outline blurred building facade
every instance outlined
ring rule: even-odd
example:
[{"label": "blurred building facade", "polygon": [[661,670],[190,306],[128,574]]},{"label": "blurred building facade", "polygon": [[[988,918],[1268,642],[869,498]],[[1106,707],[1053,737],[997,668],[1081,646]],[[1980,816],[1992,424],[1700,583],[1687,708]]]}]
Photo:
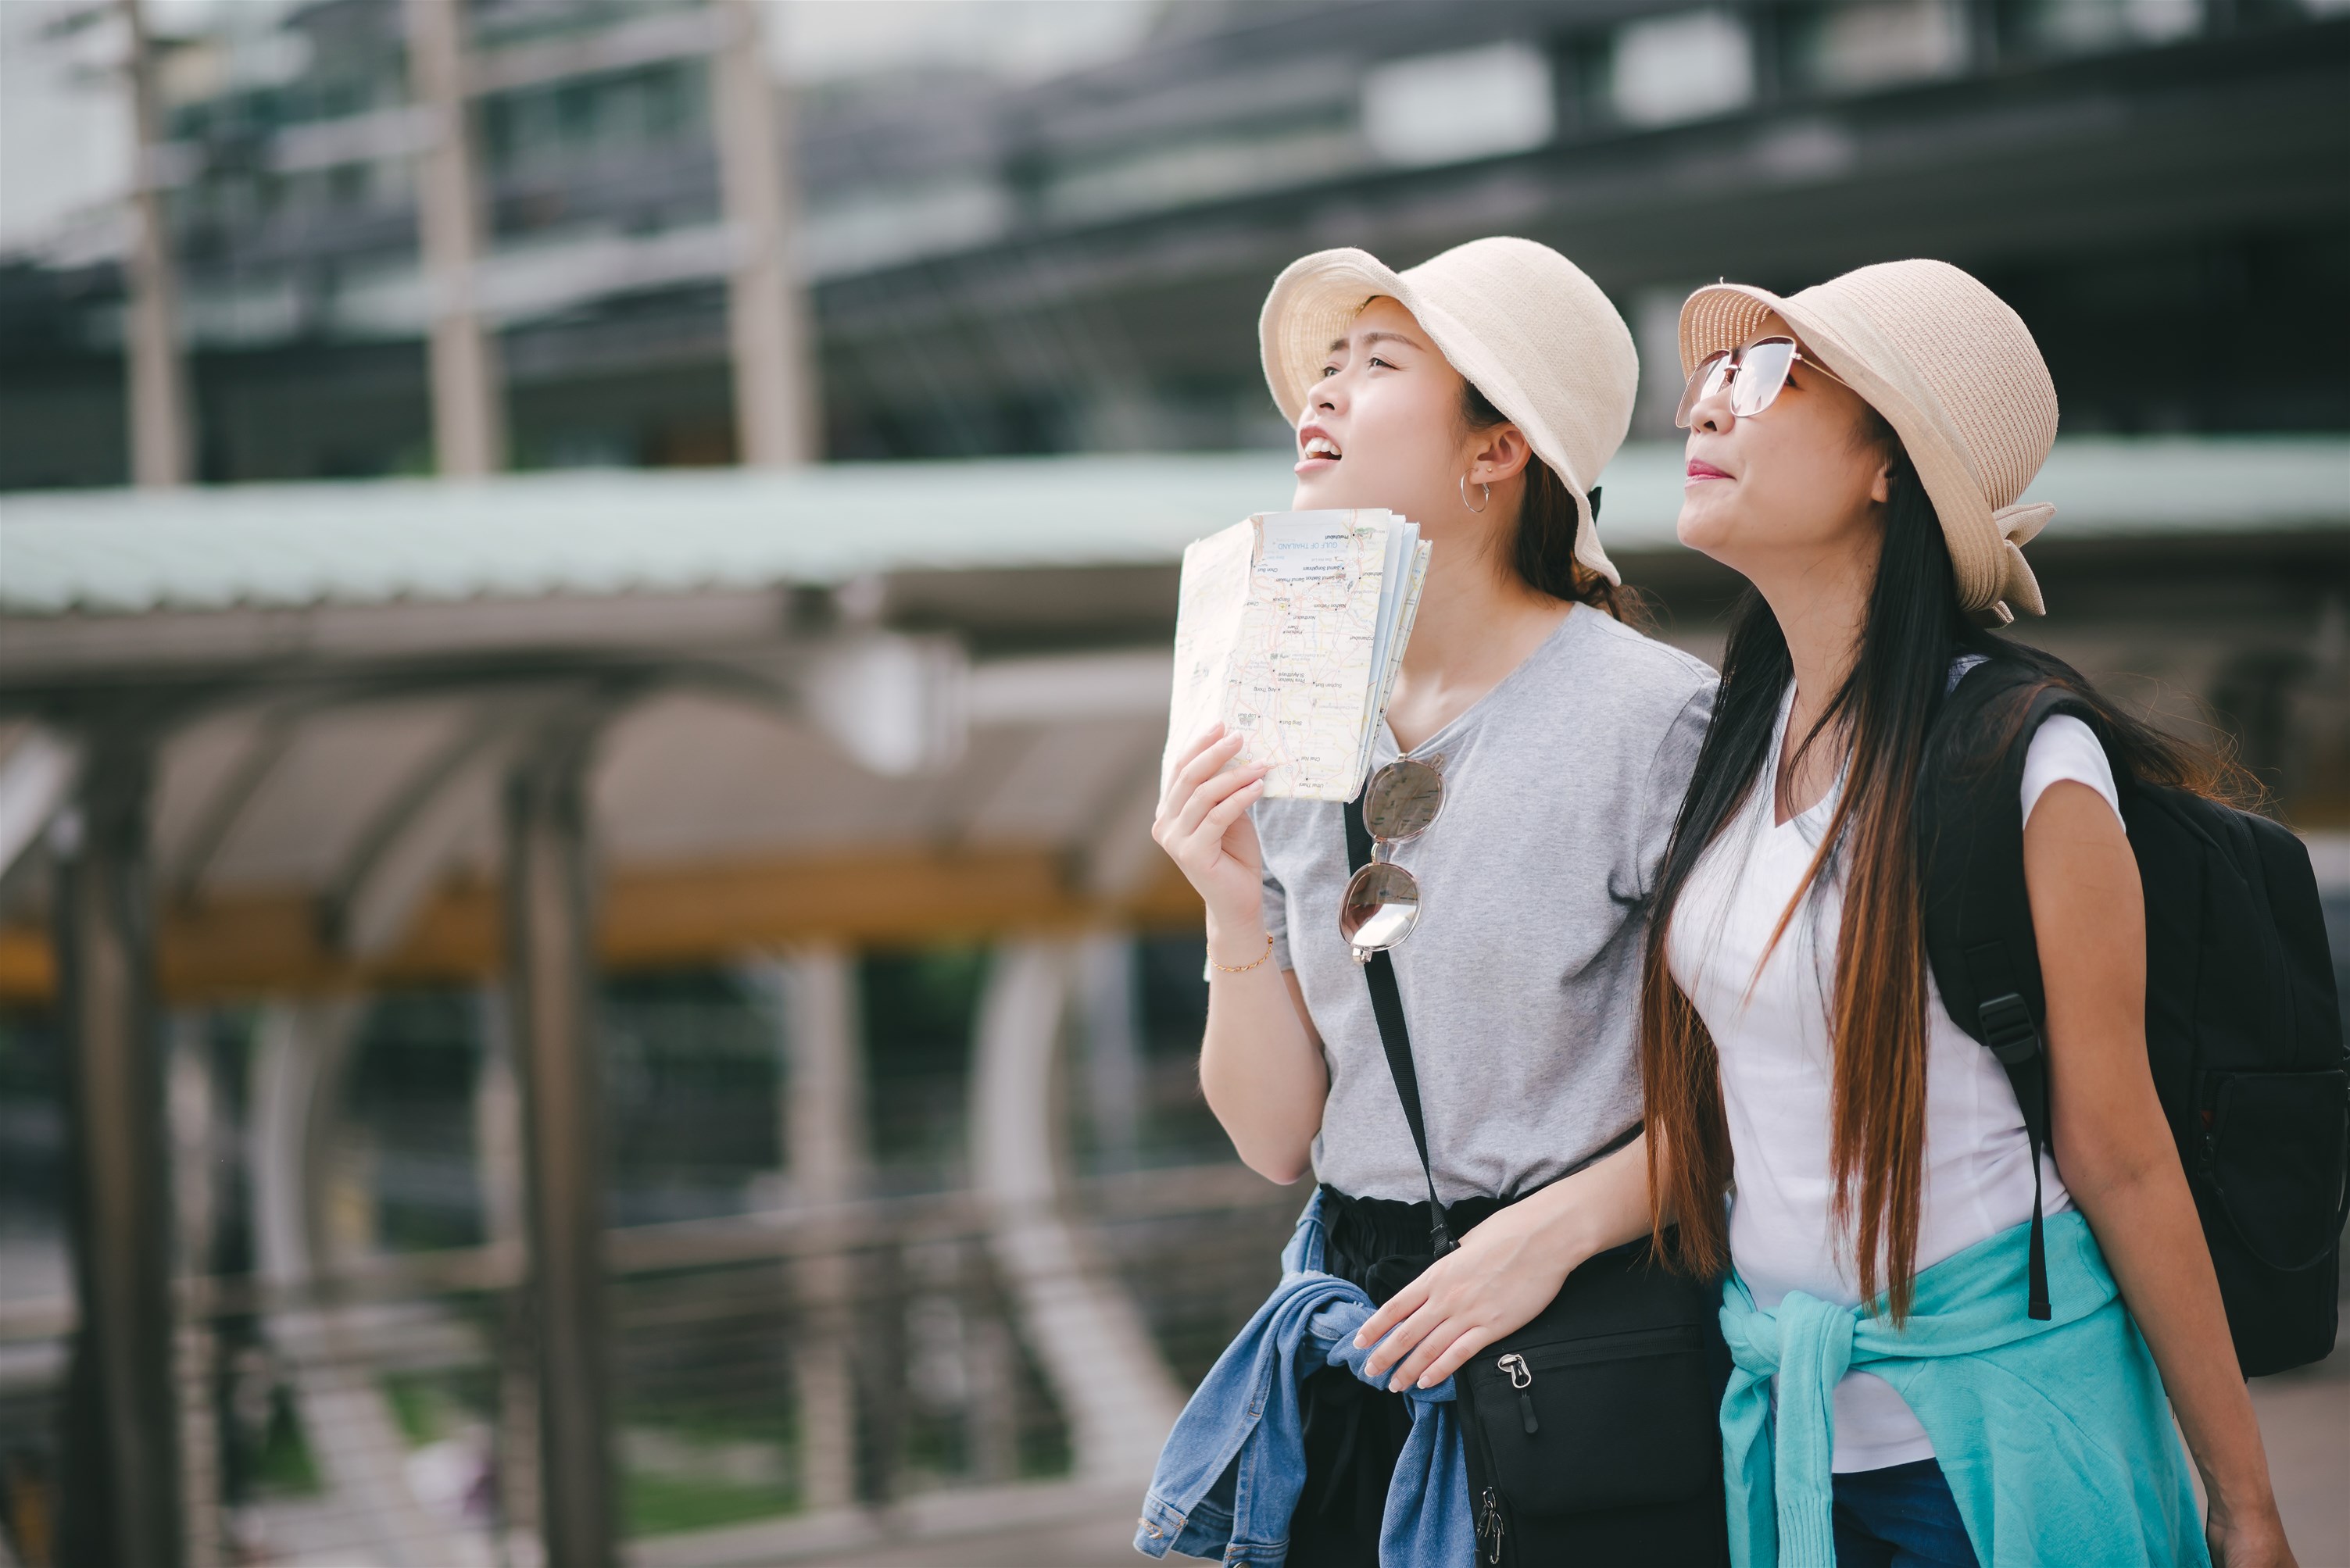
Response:
[{"label": "blurred building facade", "polygon": [[[821,84],[796,106],[797,265],[813,294],[828,452],[838,458],[1224,448],[1279,439],[1253,365],[1253,309],[1270,274],[1307,248],[1358,243],[1402,264],[1477,233],[1520,232],[1561,246],[1611,291],[1660,366],[1678,296],[1717,275],[1793,287],[1872,259],[1932,254],[1975,269],[2019,307],[2044,346],[2074,431],[2334,430],[2350,425],[2350,392],[2322,369],[2350,347],[2332,313],[2305,308],[2350,281],[2349,15],[2332,0],[1773,0],[1682,10],[1636,0],[1496,0],[1472,6],[1295,0],[1270,5],[1177,4],[1130,57],[1036,84],[931,69]],[[179,41],[165,57],[166,176],[197,397],[199,471],[211,481],[371,475],[430,468],[415,189],[423,124],[408,93],[401,0],[316,0],[270,22]],[[673,0],[472,0],[472,101],[489,220],[482,297],[500,338],[518,466],[712,464],[733,457],[724,302],[732,251],[712,133],[712,56],[730,36],[720,7]],[[123,472],[120,266],[59,245],[0,270],[0,487],[109,483]]]}]

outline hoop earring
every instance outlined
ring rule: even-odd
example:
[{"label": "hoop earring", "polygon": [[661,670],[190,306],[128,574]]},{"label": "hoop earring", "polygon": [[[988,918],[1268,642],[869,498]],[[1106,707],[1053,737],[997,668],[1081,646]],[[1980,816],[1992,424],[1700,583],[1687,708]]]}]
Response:
[{"label": "hoop earring", "polygon": [[1463,507],[1474,514],[1482,514],[1490,504],[1491,495],[1491,486],[1489,483],[1481,482],[1481,488],[1485,504],[1473,506],[1469,504],[1466,490],[1466,476],[1464,472],[1459,479],[1459,486]]}]

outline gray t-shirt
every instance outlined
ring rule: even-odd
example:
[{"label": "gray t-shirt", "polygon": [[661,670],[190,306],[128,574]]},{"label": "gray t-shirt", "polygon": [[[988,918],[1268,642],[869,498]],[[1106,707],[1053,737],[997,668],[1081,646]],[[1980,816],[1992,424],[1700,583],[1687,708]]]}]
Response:
[{"label": "gray t-shirt", "polygon": [[[1574,1168],[1628,1128],[1641,1115],[1637,1028],[1646,903],[1711,716],[1716,677],[1701,661],[1579,606],[1522,665],[1412,753],[1441,757],[1446,797],[1437,823],[1393,856],[1420,881],[1424,904],[1417,929],[1394,955],[1441,1199],[1520,1194]],[[1312,1158],[1318,1179],[1351,1195],[1411,1200],[1426,1191],[1372,1013],[1366,980],[1337,931],[1337,904],[1349,876],[1340,805],[1284,798],[1252,808],[1264,855],[1265,918],[1279,964],[1295,971],[1324,1046],[1331,1083]],[[1399,755],[1384,724],[1374,746],[1374,769]]]}]

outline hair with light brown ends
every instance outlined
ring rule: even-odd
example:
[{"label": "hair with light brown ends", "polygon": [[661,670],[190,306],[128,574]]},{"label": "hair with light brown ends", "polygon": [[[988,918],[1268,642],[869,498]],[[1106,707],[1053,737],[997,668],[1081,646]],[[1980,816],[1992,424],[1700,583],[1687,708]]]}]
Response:
[{"label": "hair with light brown ends", "polygon": [[1717,1278],[1728,1271],[1727,1218],[1721,1206],[1731,1185],[1733,1159],[1720,1082],[1716,1047],[1700,1017],[1665,964],[1663,945],[1653,934],[1644,955],[1639,1027],[1652,1230],[1661,1239],[1673,1225],[1675,1243],[1666,1253],[1679,1266],[1703,1278]]},{"label": "hair with light brown ends", "polygon": [[[1831,1168],[1835,1183],[1833,1212],[1839,1228],[1852,1233],[1860,1296],[1869,1302],[1888,1285],[1892,1320],[1898,1324],[1908,1314],[1914,1275],[1921,1197],[1929,1030],[1922,890],[1912,821],[1925,736],[1911,739],[1883,721],[1855,726],[1856,735],[1877,731],[1878,745],[1855,749],[1846,787],[1825,836],[1825,845],[1848,844],[1851,851],[1830,1012],[1834,1069],[1831,1123]],[[1830,858],[1824,852],[1809,869],[1797,900],[1808,897]]]}]

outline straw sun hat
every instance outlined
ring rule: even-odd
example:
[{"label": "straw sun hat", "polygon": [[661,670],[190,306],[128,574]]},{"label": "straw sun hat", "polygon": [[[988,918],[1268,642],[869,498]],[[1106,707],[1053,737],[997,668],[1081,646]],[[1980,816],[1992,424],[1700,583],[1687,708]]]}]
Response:
[{"label": "straw sun hat", "polygon": [[1759,288],[1725,283],[1699,289],[1684,305],[1679,321],[1679,351],[1684,375],[1716,351],[1735,348],[1754,336],[1766,314],[1776,311],[1812,353],[1882,415],[1898,435],[1938,514],[1955,570],[1960,607],[1995,625],[2011,621],[2013,609],[2045,614],[2040,588],[2020,549],[2050,520],[2054,505],[2017,504],[2051,449],[2059,412],[2052,380],[2031,334],[2012,308],[1968,273],[1938,260],[1907,260],[1866,266],[1783,298]]},{"label": "straw sun hat", "polygon": [[1390,296],[1409,310],[1451,365],[1513,422],[1575,497],[1578,516],[1574,557],[1613,583],[1621,579],[1597,541],[1588,493],[1591,483],[1619,447],[1628,427],[1638,379],[1637,356],[1629,331],[1602,291],[1568,259],[1538,242],[1491,236],[1461,244],[1399,274],[1360,249],[1344,248],[1312,254],[1288,265],[1274,282],[1260,317],[1261,351],[1269,387],[1285,419],[1299,420],[1332,345],[1372,297]]}]

